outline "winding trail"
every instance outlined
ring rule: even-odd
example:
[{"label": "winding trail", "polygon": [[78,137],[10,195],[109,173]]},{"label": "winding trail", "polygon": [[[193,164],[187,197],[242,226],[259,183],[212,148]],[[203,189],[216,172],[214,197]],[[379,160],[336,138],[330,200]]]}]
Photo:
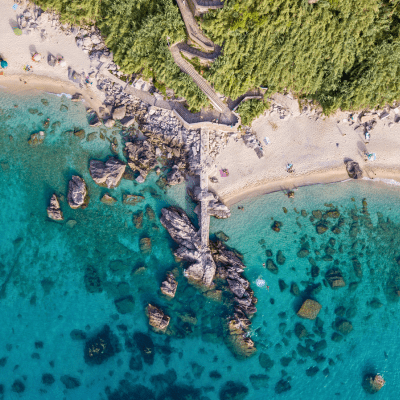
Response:
[{"label": "winding trail", "polygon": [[[176,0],[186,27],[187,32],[190,39],[202,48],[205,52],[200,51],[191,47],[187,44],[183,43],[176,43],[170,46],[170,50],[175,62],[183,72],[190,76],[191,78],[208,98],[215,109],[221,113],[221,119],[234,122],[237,118],[228,107],[220,98],[208,82],[197,72],[193,66],[182,57],[181,52],[186,56],[192,55],[201,59],[212,62],[221,54],[221,49],[203,34],[194,17],[188,3],[188,0]],[[222,3],[218,3],[218,8],[221,8]],[[211,4],[212,2],[207,2]]]}]

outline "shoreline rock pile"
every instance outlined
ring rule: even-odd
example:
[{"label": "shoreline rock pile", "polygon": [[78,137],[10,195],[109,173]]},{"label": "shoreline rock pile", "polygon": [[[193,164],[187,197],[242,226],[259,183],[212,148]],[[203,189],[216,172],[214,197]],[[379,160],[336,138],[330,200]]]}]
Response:
[{"label": "shoreline rock pile", "polygon": [[199,234],[184,211],[176,207],[162,208],[161,223],[170,234],[173,240],[180,245],[174,254],[176,258],[191,263],[183,273],[190,282],[199,285],[201,289],[208,288],[215,288],[214,278],[222,283],[233,298],[233,316],[229,317],[225,325],[225,340],[228,346],[238,358],[250,357],[256,350],[254,343],[249,336],[250,318],[257,311],[255,305],[257,301],[248,281],[242,276],[245,266],[235,252],[229,249],[220,241],[213,243],[206,249],[202,248]]},{"label": "shoreline rock pile", "polygon": [[[206,195],[208,199],[208,214],[218,219],[225,219],[231,217],[231,212],[229,208],[219,200],[218,196],[210,191]],[[202,200],[201,195],[202,197],[201,187],[197,186],[192,189],[194,190],[187,189],[187,192],[194,202],[198,203]],[[199,216],[201,207],[199,203],[195,208],[194,211]]]}]

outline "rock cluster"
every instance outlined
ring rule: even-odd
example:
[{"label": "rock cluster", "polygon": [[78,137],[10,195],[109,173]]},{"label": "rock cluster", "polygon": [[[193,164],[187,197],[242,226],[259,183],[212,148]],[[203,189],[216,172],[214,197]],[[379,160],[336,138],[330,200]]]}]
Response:
[{"label": "rock cluster", "polygon": [[58,221],[63,220],[63,216],[58,199],[56,195],[57,194],[53,194],[50,200],[50,204],[47,210],[48,217],[54,220]]},{"label": "rock cluster", "polygon": [[28,142],[32,147],[35,147],[43,143],[43,142],[45,138],[45,133],[42,131],[40,131],[40,132],[32,134],[29,139]]},{"label": "rock cluster", "polygon": [[333,289],[335,289],[346,286],[346,284],[344,280],[341,272],[339,268],[334,267],[330,269],[326,272],[325,277],[327,281]]},{"label": "rock cluster", "polygon": [[[193,190],[187,189],[187,193],[195,202],[200,203],[204,195],[208,201],[208,213],[209,215],[219,219],[225,219],[230,217],[231,215],[230,209],[224,204],[223,204],[215,194],[209,191],[205,194],[203,194],[200,187],[196,186]],[[194,212],[199,215],[201,208],[200,204],[198,204],[195,209]]]},{"label": "rock cluster", "polygon": [[120,182],[125,171],[126,165],[122,162],[115,158],[111,157],[105,163],[101,161],[97,160],[91,160],[89,170],[91,176],[95,183],[101,186],[109,188],[114,188],[118,186]]},{"label": "rock cluster", "polygon": [[163,311],[156,307],[150,304],[149,304],[146,309],[146,313],[149,319],[149,324],[153,327],[155,331],[165,332],[168,326],[170,321],[170,317],[164,314]]},{"label": "rock cluster", "polygon": [[79,176],[73,176],[69,182],[69,189],[67,198],[68,202],[71,208],[76,209],[81,207],[82,208],[86,207],[89,201],[89,198],[85,181]]},{"label": "rock cluster", "polygon": [[125,146],[125,151],[127,156],[128,162],[128,166],[135,172],[139,172],[141,178],[140,182],[144,182],[150,170],[154,169],[158,164],[155,153],[155,149],[149,141],[143,141],[127,142]]},{"label": "rock cluster", "polygon": [[170,271],[167,275],[166,279],[162,282],[161,287],[160,289],[163,294],[174,299],[178,284],[174,276]]}]

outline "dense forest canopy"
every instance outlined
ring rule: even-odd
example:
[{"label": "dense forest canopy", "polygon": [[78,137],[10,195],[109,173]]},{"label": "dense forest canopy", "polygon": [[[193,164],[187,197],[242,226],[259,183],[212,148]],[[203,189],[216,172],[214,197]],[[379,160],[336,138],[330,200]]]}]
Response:
[{"label": "dense forest canopy", "polygon": [[[400,98],[400,76],[399,72],[400,50],[400,0],[320,0],[314,4],[308,4],[308,0],[226,0],[223,9],[205,14],[201,24],[206,34],[217,43],[223,46],[223,53],[203,76],[215,85],[217,91],[234,98],[255,87],[268,86],[270,92],[290,90],[299,95],[320,101],[326,113],[339,108],[352,109],[382,105]],[[116,62],[127,73],[143,70],[147,76],[152,76],[175,90],[177,94],[186,97],[192,108],[198,109],[207,103],[207,99],[189,77],[182,73],[174,63],[168,48],[166,38],[172,43],[185,38],[185,29],[177,6],[170,0],[36,0],[40,6],[60,11],[64,19],[76,23],[95,23],[107,38],[106,43],[114,53]]]},{"label": "dense forest canopy", "polygon": [[187,98],[192,110],[198,110],[203,106],[208,105],[208,100],[190,77],[180,71],[176,65],[168,48],[167,39],[172,43],[185,39],[185,27],[180,15],[178,7],[173,4],[173,0],[82,0],[78,1],[64,0],[39,0],[35,2],[44,9],[52,9],[60,12],[63,21],[75,24],[86,25],[95,23],[106,39],[106,45],[114,52],[114,60],[125,73],[143,72],[145,76],[154,78],[159,82],[165,83],[169,87],[173,88],[176,94]]},{"label": "dense forest canopy", "polygon": [[351,109],[381,105],[400,98],[400,79],[399,0],[320,0],[314,4],[308,4],[307,0],[226,0],[223,10],[208,13],[204,18],[203,29],[217,43],[224,46],[223,55],[214,63],[208,76],[218,90],[234,98],[251,87],[268,86],[273,91],[291,90],[296,93],[319,101],[327,112],[340,108]]}]

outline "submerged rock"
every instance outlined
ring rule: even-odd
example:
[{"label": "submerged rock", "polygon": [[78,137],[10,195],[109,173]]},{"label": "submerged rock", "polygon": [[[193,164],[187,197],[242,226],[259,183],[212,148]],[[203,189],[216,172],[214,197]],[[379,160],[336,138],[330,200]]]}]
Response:
[{"label": "submerged rock", "polygon": [[152,249],[152,243],[150,238],[141,238],[139,244],[140,250],[142,254],[147,254],[151,253]]},{"label": "submerged rock", "polygon": [[145,199],[144,196],[140,195],[133,195],[129,194],[127,195],[123,195],[123,204],[129,205],[133,206],[139,203]]},{"label": "submerged rock", "polygon": [[125,171],[126,165],[121,161],[113,157],[111,157],[104,163],[98,160],[91,160],[89,170],[91,176],[97,185],[104,187],[110,188],[114,188],[118,186],[120,182]]},{"label": "submerged rock", "polygon": [[117,200],[113,197],[107,193],[105,193],[101,199],[101,202],[104,204],[109,205],[113,205]]},{"label": "submerged rock", "polygon": [[315,319],[317,316],[322,306],[317,302],[313,300],[309,299],[305,300],[297,314],[299,316],[303,318],[310,319]]},{"label": "submerged rock", "polygon": [[88,340],[86,343],[84,351],[84,358],[86,363],[90,365],[96,364],[97,365],[101,364],[109,358],[115,355],[118,350],[118,340],[116,336],[112,333],[108,325],[105,325],[101,332],[94,337]]},{"label": "submerged rock", "polygon": [[335,329],[342,334],[345,335],[349,334],[353,329],[351,322],[343,319],[341,319],[335,322]]},{"label": "submerged rock", "polygon": [[45,133],[42,131],[40,131],[40,132],[32,134],[29,139],[28,142],[32,147],[38,146],[38,145],[42,144],[45,138]]},{"label": "submerged rock", "polygon": [[247,396],[248,392],[249,391],[247,387],[241,383],[236,382],[232,381],[229,381],[225,383],[225,384],[221,389],[219,395],[219,399],[222,400],[242,400]]},{"label": "submerged rock", "polygon": [[362,170],[357,162],[350,160],[345,162],[347,172],[350,178],[355,179],[361,179],[363,174]]},{"label": "submerged rock", "polygon": [[372,374],[368,373],[363,376],[362,385],[363,388],[366,392],[370,394],[374,394],[381,390],[382,388],[385,384],[386,383],[381,375],[377,374]]},{"label": "submerged rock", "polygon": [[254,390],[259,390],[268,387],[268,382],[269,378],[268,375],[262,374],[251,374],[249,378]]},{"label": "submerged rock", "polygon": [[67,199],[69,204],[71,208],[76,209],[80,207],[82,208],[86,207],[89,202],[89,198],[85,181],[81,177],[73,175],[69,183],[69,189]]},{"label": "submerged rock", "polygon": [[143,359],[145,363],[150,365],[153,364],[154,360],[154,345],[152,340],[149,336],[145,334],[140,332],[136,332],[133,337],[137,347],[140,351]]},{"label": "submerged rock", "polygon": [[146,313],[149,319],[149,324],[153,327],[155,331],[165,332],[168,326],[170,321],[170,317],[166,315],[158,308],[150,304],[149,304],[146,309]]},{"label": "submerged rock", "polygon": [[98,293],[102,292],[102,283],[98,272],[96,268],[92,266],[88,266],[85,271],[84,280],[85,287],[88,292],[91,293]]},{"label": "submerged rock", "polygon": [[121,314],[126,314],[132,312],[134,309],[135,303],[134,299],[132,295],[129,295],[115,300],[115,304],[118,312]]},{"label": "submerged rock", "polygon": [[275,386],[275,393],[280,394],[287,391],[291,390],[291,386],[289,382],[286,380],[282,379],[278,381]]},{"label": "submerged rock", "polygon": [[178,283],[177,283],[173,274],[172,273],[168,273],[166,279],[162,282],[161,287],[160,289],[163,294],[169,297],[174,298],[177,288]]},{"label": "submerged rock", "polygon": [[42,375],[42,383],[47,386],[51,386],[55,381],[55,379],[53,375],[49,373],[45,373],[43,374]]},{"label": "submerged rock", "polygon": [[48,208],[47,209],[47,213],[48,217],[56,221],[58,221],[63,220],[63,216],[58,199],[56,195],[57,194],[53,194],[50,200],[50,204]]},{"label": "submerged rock", "polygon": [[16,393],[23,393],[25,390],[25,385],[20,379],[16,379],[12,385],[11,390]]},{"label": "submerged rock", "polygon": [[67,389],[74,389],[80,386],[81,386],[81,384],[79,380],[69,375],[62,375],[60,379],[66,388]]}]

